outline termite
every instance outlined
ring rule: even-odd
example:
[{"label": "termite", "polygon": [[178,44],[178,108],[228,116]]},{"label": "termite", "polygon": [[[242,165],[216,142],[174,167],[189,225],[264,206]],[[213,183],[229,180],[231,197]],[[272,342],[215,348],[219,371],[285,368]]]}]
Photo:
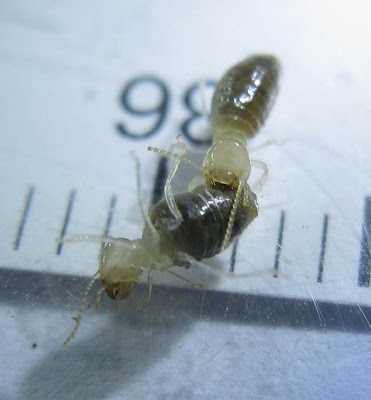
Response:
[{"label": "termite", "polygon": [[[251,165],[256,166],[264,170],[258,186],[259,190],[268,175],[267,165],[260,161],[250,160],[247,147],[248,141],[256,135],[265,121],[274,101],[278,89],[279,63],[275,57],[268,55],[256,55],[245,59],[228,70],[219,81],[212,99],[211,114],[211,130],[213,134],[212,144],[205,156],[202,167],[185,157],[188,147],[178,138],[179,153],[151,147],[147,149],[175,159],[174,165],[167,179],[164,190],[164,199],[152,207],[148,215],[144,210],[140,190],[139,165],[137,161],[137,182],[139,203],[146,225],[141,239],[133,240],[122,238],[84,236],[63,241],[98,240],[105,244],[101,251],[98,271],[89,284],[82,297],[78,316],[75,320],[75,326],[63,345],[67,346],[77,332],[87,297],[95,279],[100,278],[102,286],[98,293],[97,299],[103,289],[113,299],[117,301],[128,298],[133,288],[143,276],[144,268],[148,270],[148,293],[145,308],[149,305],[152,291],[152,274],[154,270],[167,271],[189,286],[200,287],[170,270],[174,266],[188,266],[193,262],[213,257],[228,247],[258,215],[257,196],[250,188],[247,182],[251,172]],[[187,192],[175,195],[172,190],[171,183],[181,161],[187,162],[203,172],[203,176],[191,182]]]}]

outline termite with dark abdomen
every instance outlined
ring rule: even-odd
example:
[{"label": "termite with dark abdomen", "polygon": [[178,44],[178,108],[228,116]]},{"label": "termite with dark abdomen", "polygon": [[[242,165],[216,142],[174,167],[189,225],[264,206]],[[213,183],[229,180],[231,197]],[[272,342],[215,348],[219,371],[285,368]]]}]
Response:
[{"label": "termite with dark abdomen", "polygon": [[[176,159],[173,168],[166,182],[164,191],[165,199],[152,207],[148,216],[143,210],[140,188],[138,165],[137,166],[137,183],[139,195],[139,202],[146,225],[141,239],[133,240],[86,236],[69,240],[72,241],[97,239],[105,243],[101,253],[98,273],[89,284],[83,296],[74,329],[64,343],[65,346],[72,340],[78,328],[88,293],[95,279],[99,277],[106,293],[117,301],[128,297],[134,287],[141,279],[144,269],[148,269],[148,292],[147,301],[144,307],[148,307],[152,290],[152,270],[167,271],[191,287],[199,287],[169,269],[174,266],[188,266],[195,260],[199,261],[213,257],[228,247],[258,215],[258,207],[255,195],[247,183],[253,165],[264,169],[260,184],[266,179],[267,169],[264,163],[250,160],[247,148],[247,141],[255,136],[264,122],[273,103],[278,87],[279,63],[273,56],[257,55],[246,59],[229,69],[220,80],[213,96],[211,114],[211,127],[213,134],[213,142],[205,157],[202,168],[185,157],[188,147],[178,139],[179,153],[151,147],[148,149]],[[173,195],[171,183],[181,161],[188,162],[204,172],[203,182],[196,187],[192,184],[188,192]]]}]

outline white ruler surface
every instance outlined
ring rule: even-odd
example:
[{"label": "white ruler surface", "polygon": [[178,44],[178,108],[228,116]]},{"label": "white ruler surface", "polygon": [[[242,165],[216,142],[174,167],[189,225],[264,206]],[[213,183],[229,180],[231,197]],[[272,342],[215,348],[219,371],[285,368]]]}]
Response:
[{"label": "white ruler surface", "polygon": [[[88,276],[96,272],[99,244],[56,245],[56,237],[88,233],[98,235],[105,233],[132,239],[140,237],[143,228],[137,200],[134,164],[129,152],[134,149],[141,161],[144,196],[148,207],[157,195],[156,188],[166,175],[168,164],[145,150],[150,145],[168,149],[179,133],[190,147],[204,151],[205,128],[198,82],[206,80],[206,97],[209,102],[215,81],[234,63],[255,52],[273,53],[281,60],[283,72],[278,99],[271,116],[253,146],[273,138],[283,144],[261,150],[253,156],[268,163],[270,173],[260,203],[260,216],[234,246],[217,258],[218,267],[240,273],[276,269],[279,273],[248,280],[215,280],[209,287],[218,290],[370,305],[371,227],[370,103],[369,96],[371,60],[365,50],[368,46],[364,5],[361,1],[352,11],[359,24],[350,27],[333,20],[330,6],[315,1],[299,9],[295,2],[286,1],[285,13],[279,22],[273,9],[281,10],[281,6],[272,4],[255,8],[252,16],[244,1],[223,5],[212,2],[177,4],[163,2],[160,13],[155,4],[139,1],[131,4],[116,2],[111,9],[99,2],[90,2],[87,8],[68,2],[44,8],[17,2],[2,7],[0,55],[1,89],[1,110],[0,179],[1,191],[0,266],[8,269]],[[176,186],[186,188],[188,181],[181,172],[176,180]],[[342,5],[338,11],[344,19],[348,9]],[[189,269],[185,275],[199,277]],[[176,19],[183,12],[189,17]]]}]

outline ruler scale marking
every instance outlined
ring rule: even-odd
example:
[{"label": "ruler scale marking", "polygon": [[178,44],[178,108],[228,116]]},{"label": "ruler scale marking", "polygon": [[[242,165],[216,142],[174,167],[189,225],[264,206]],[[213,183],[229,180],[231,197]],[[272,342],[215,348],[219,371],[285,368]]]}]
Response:
[{"label": "ruler scale marking", "polygon": [[281,211],[280,219],[278,237],[275,255],[274,269],[275,271],[273,275],[273,277],[277,278],[278,276],[278,271],[281,255],[284,228],[285,224],[285,218],[286,214],[284,210]]},{"label": "ruler scale marking", "polygon": [[19,250],[21,242],[24,232],[27,220],[30,210],[35,189],[33,185],[29,187],[26,197],[23,210],[21,219],[18,228],[15,242],[13,244],[13,248],[15,251]]},{"label": "ruler scale marking", "polygon": [[366,196],[364,204],[364,219],[362,229],[362,237],[361,250],[359,262],[358,277],[358,286],[363,287],[370,287],[371,267],[371,196]]},{"label": "ruler scale marking", "polygon": [[[75,198],[76,194],[76,190],[74,188],[70,193],[70,194],[65,215],[63,222],[62,228],[61,230],[60,239],[63,239],[65,236],[71,216],[73,205]],[[61,242],[60,242],[57,247],[56,253],[57,255],[61,255],[63,247],[63,243]]]},{"label": "ruler scale marking", "polygon": [[105,226],[103,235],[105,236],[108,235],[112,224],[113,216],[117,200],[117,196],[116,195],[112,195],[108,211],[108,214]]},{"label": "ruler scale marking", "polygon": [[229,272],[233,273],[235,268],[236,259],[238,244],[239,243],[239,239],[237,239],[233,244],[232,251],[231,255],[230,264]]},{"label": "ruler scale marking", "polygon": [[160,201],[163,196],[163,192],[167,177],[168,173],[168,159],[165,157],[161,157],[158,164],[153,190],[152,194],[151,205],[155,205],[156,204]]},{"label": "ruler scale marking", "polygon": [[328,214],[324,214],[321,242],[321,249],[319,261],[318,268],[317,282],[322,282],[324,267],[324,263],[326,248],[327,237],[328,225]]}]

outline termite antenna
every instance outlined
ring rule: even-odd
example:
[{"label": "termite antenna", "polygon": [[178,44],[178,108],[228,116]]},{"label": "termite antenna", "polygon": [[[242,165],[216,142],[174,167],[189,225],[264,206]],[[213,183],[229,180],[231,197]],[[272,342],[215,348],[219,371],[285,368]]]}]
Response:
[{"label": "termite antenna", "polygon": [[172,151],[166,151],[166,150],[150,146],[149,145],[148,150],[148,151],[152,151],[160,154],[167,157],[172,158],[176,160],[179,160],[188,164],[201,171],[203,171],[203,168],[191,160],[179,154],[171,152]]},{"label": "termite antenna", "polygon": [[81,298],[80,303],[79,312],[78,316],[73,318],[75,325],[71,332],[63,344],[63,347],[66,348],[68,344],[72,341],[79,328],[81,320],[83,315],[86,302],[91,289],[95,281],[98,277],[99,276],[99,272],[97,272],[92,278],[89,282]]},{"label": "termite antenna", "polygon": [[244,191],[244,186],[245,188],[244,181],[240,178],[239,182],[235,197],[232,206],[231,211],[228,222],[225,236],[223,242],[222,247],[222,251],[223,251],[228,247],[232,233],[233,226],[235,219],[237,211],[237,208],[240,202],[240,200]]}]

